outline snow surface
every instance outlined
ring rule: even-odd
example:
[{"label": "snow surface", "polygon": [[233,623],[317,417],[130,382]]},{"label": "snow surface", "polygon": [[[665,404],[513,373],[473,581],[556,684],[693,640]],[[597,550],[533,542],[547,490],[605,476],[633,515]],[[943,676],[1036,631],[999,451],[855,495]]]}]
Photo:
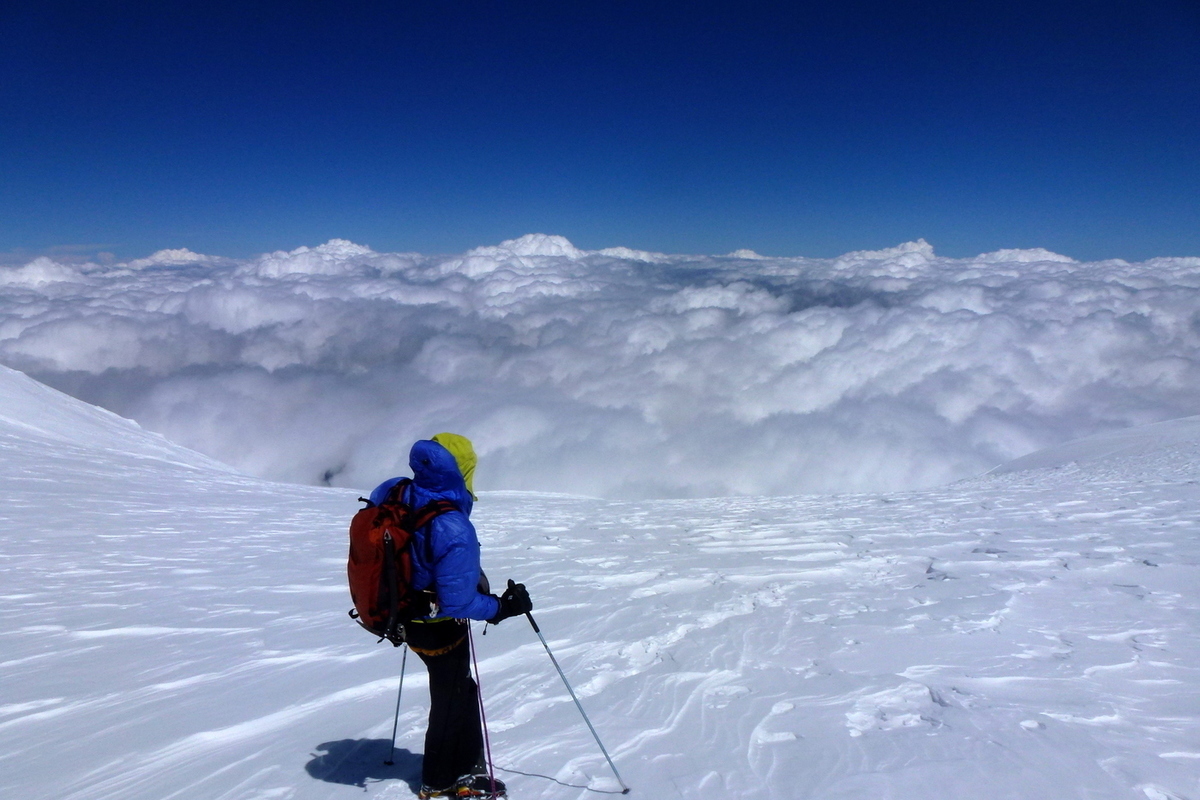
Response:
[{"label": "snow surface", "polygon": [[[528,583],[540,624],[636,798],[975,798],[1200,799],[1200,420],[1175,422],[1175,436],[1150,427],[1146,444],[1122,455],[1105,446],[1046,457],[1038,466],[912,493],[627,502],[508,491],[482,491],[475,515],[493,582],[513,576]],[[229,471],[123,421],[0,368],[0,456],[7,487],[0,532],[0,796],[27,800],[218,800],[413,797],[418,777],[427,686],[422,666],[410,659],[400,719],[396,765],[384,767],[402,653],[363,634],[345,616],[345,526],[356,505],[353,491],[268,483]],[[515,798],[586,798],[616,785],[533,633],[519,619],[475,635],[495,759]]]},{"label": "snow surface", "polygon": [[560,236],[533,234],[454,256],[380,252],[342,239],[237,261],[175,248],[122,264],[60,263],[45,257],[0,270],[0,362],[251,474],[302,483],[361,487],[400,467],[409,442],[440,428],[458,431],[474,439],[482,455],[479,479],[493,488],[558,491],[620,499],[915,489],[971,477],[1017,457],[1086,436],[1200,413],[1200,257],[1084,263],[1043,249],[1003,250],[963,259],[940,258],[924,240],[827,259],[766,257],[745,249],[721,256],[666,255],[621,248],[585,251]]}]

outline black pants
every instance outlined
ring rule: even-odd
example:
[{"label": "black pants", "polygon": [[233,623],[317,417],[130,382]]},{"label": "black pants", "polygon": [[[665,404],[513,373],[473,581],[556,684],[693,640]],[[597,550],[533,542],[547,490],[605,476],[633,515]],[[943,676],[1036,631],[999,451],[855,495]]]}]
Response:
[{"label": "black pants", "polygon": [[425,785],[437,789],[448,788],[462,775],[479,774],[485,772],[477,684],[470,676],[470,657],[467,623],[454,620],[406,624],[406,638],[411,649],[418,654],[429,670],[430,709],[421,779]]}]

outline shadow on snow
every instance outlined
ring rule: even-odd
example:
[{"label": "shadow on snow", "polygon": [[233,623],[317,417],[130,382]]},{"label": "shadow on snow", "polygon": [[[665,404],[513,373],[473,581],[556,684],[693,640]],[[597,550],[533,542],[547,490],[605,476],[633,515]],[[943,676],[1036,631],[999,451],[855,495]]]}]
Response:
[{"label": "shadow on snow", "polygon": [[422,755],[400,748],[396,749],[392,758],[394,765],[383,764],[389,758],[390,740],[380,739],[344,739],[318,744],[312,759],[305,766],[307,773],[314,778],[332,783],[365,787],[368,781],[404,780],[415,795],[421,784]]}]

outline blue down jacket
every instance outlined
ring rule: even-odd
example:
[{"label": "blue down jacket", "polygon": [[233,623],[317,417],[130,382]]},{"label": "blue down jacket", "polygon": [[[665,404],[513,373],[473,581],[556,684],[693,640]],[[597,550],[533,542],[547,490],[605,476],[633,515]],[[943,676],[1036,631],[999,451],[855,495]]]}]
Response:
[{"label": "blue down jacket", "polygon": [[[433,500],[446,499],[459,509],[440,515],[423,528],[417,530],[411,544],[413,564],[413,587],[418,590],[434,589],[439,607],[438,616],[484,620],[494,617],[499,611],[498,600],[478,591],[480,575],[480,548],[475,529],[469,518],[473,503],[453,455],[441,445],[428,439],[415,442],[410,452],[409,465],[413,473],[413,484],[405,501],[418,508]],[[378,504],[385,500],[389,492],[402,478],[393,478],[379,485],[370,495],[371,502]]]}]

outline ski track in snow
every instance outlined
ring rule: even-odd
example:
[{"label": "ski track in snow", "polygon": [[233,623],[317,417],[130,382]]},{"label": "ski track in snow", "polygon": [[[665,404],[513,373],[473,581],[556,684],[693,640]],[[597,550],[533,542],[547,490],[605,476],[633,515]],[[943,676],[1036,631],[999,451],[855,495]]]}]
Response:
[{"label": "ski track in snow", "polygon": [[[539,623],[635,796],[783,798],[1114,798],[1200,800],[1200,490],[1194,442],[1132,459],[992,476],[913,494],[616,502],[551,495],[483,492],[475,516],[493,584],[513,577],[528,583]],[[113,423],[110,446],[69,447],[16,425],[0,425],[0,457],[8,484],[0,528],[0,796],[34,800],[222,800],[413,796],[427,703],[424,669],[410,658],[394,767],[384,767],[401,653],[364,635],[346,618],[345,530],[357,493],[268,483],[234,474],[162,443],[138,450],[145,433]],[[475,634],[495,758],[514,798],[584,798],[617,786],[533,632],[519,618]]]}]

